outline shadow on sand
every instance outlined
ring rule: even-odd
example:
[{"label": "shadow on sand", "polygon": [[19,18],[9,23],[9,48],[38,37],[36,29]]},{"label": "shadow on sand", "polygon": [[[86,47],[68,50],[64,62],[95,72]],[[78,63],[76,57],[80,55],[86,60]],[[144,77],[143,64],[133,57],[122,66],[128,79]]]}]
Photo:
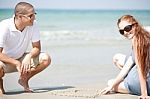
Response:
[{"label": "shadow on sand", "polygon": [[[48,88],[50,87],[37,88],[33,88],[33,93],[41,93],[50,91],[59,90],[63,90],[71,88],[76,88],[72,86],[59,86],[57,87],[52,87]],[[13,95],[25,93],[28,93],[23,91],[17,90],[19,91],[9,91],[4,94],[7,95]]]}]

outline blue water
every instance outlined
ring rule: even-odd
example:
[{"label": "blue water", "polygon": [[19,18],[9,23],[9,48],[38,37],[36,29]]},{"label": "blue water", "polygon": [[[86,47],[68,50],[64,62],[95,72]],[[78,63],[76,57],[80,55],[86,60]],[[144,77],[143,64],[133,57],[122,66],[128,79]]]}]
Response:
[{"label": "blue water", "polygon": [[[116,23],[118,18],[125,14],[130,14],[136,17],[137,21],[138,19],[142,25],[146,26],[150,26],[150,10],[128,10],[130,11],[124,10],[43,10],[39,9],[35,11],[37,12],[37,14],[36,18],[38,21],[38,22],[42,36],[43,39],[48,40],[54,41],[57,40],[98,40],[102,39],[106,40],[115,39],[120,39]],[[0,9],[0,21],[3,19],[11,17],[13,14],[13,9]]]}]

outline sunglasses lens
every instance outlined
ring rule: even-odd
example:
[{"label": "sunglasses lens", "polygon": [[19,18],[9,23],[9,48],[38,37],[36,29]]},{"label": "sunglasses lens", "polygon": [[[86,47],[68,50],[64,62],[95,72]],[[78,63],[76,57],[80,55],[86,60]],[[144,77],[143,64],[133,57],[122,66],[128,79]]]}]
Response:
[{"label": "sunglasses lens", "polygon": [[132,29],[132,25],[129,25],[125,27],[124,30],[124,31],[128,32]]},{"label": "sunglasses lens", "polygon": [[35,13],[28,16],[31,18],[33,17],[38,13]]},{"label": "sunglasses lens", "polygon": [[124,31],[128,32],[132,30],[132,26],[138,23],[135,23],[131,25],[127,25],[126,27],[123,28],[125,29],[119,30],[120,34],[124,35]]},{"label": "sunglasses lens", "polygon": [[123,35],[124,35],[124,30],[119,30],[120,34]]},{"label": "sunglasses lens", "polygon": [[34,15],[35,14],[32,14],[28,17],[32,18]]}]

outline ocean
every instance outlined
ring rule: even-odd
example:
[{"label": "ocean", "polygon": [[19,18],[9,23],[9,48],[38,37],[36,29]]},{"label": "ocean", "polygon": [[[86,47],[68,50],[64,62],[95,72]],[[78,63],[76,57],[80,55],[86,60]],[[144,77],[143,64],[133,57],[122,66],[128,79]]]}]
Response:
[{"label": "ocean", "polygon": [[[53,10],[43,9],[39,9],[35,11],[37,12],[36,19],[38,22],[40,28],[42,39],[52,41],[56,41],[61,40],[59,41],[68,40],[109,40],[120,39],[120,35],[118,31],[116,23],[118,18],[119,18],[123,15],[128,14],[132,15],[138,19],[141,23],[142,25],[146,26],[150,26],[150,10]],[[12,16],[13,14],[13,9],[0,9],[0,21],[6,18],[8,18]]]},{"label": "ocean", "polygon": [[[130,41],[125,39],[124,37],[119,34],[118,29],[116,24],[118,19],[123,15],[128,14],[132,15],[145,27],[150,26],[150,10],[65,10],[40,9],[36,10],[36,14],[37,13],[36,17],[40,30],[41,35],[42,51],[46,52],[50,54],[52,60],[52,64],[44,71],[40,74],[36,76],[31,80],[30,85],[33,88],[59,86],[71,86],[99,84],[104,87],[108,79],[115,77],[119,70],[114,67],[112,63],[112,58],[114,54],[119,53],[129,54],[131,47]],[[17,83],[18,76],[15,72],[13,75],[6,75],[4,79],[5,83],[5,87],[7,91],[20,90],[21,88]],[[12,17],[13,13],[13,9],[0,9],[0,21],[7,18]],[[13,83],[8,83],[13,80]]]}]

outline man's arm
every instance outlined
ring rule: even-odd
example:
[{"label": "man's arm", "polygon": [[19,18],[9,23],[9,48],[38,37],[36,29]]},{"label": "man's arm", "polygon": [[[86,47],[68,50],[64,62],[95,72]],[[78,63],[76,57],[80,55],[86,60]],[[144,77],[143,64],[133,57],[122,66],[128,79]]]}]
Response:
[{"label": "man's arm", "polygon": [[40,41],[36,41],[38,42],[33,42],[32,45],[32,49],[29,54],[31,55],[31,59],[32,58],[40,54],[41,48],[41,46]]},{"label": "man's arm", "polygon": [[12,64],[12,66],[16,66],[18,71],[20,71],[20,69],[21,63],[19,61],[12,58],[3,53],[2,54],[3,49],[4,48],[0,47],[0,61],[10,64]]},{"label": "man's arm", "polygon": [[40,41],[36,41],[38,42],[33,42],[32,45],[33,48],[31,50],[25,57],[22,62],[21,71],[22,74],[24,74],[28,72],[31,68],[31,58],[35,57],[40,54],[41,48],[41,46]]}]

